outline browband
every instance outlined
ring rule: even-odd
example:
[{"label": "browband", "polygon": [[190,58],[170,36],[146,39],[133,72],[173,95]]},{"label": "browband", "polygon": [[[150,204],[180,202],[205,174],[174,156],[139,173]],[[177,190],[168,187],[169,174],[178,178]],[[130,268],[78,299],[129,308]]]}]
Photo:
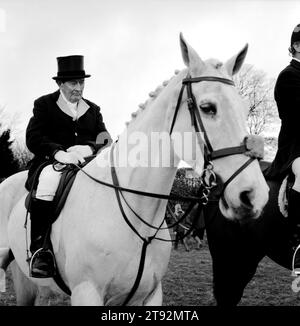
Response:
[{"label": "browband", "polygon": [[207,81],[215,81],[223,83],[230,85],[235,86],[234,82],[230,79],[223,78],[219,77],[209,76],[201,76],[203,77],[186,78],[182,80],[182,83],[185,84],[196,82]]}]

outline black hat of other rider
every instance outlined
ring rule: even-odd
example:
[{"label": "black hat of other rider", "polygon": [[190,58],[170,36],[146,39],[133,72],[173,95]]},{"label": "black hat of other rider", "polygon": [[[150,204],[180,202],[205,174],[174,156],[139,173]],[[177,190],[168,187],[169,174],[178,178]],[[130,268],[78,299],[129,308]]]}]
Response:
[{"label": "black hat of other rider", "polygon": [[291,48],[292,46],[295,42],[296,42],[300,41],[300,24],[298,24],[294,29],[292,33],[291,40]]}]

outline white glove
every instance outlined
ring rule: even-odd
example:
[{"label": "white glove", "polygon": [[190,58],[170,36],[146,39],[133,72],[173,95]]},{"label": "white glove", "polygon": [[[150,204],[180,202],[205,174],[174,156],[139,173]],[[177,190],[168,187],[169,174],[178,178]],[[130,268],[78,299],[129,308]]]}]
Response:
[{"label": "white glove", "polygon": [[85,161],[85,160],[81,154],[80,156],[80,153],[73,151],[71,152],[59,151],[54,155],[54,159],[59,162],[61,163],[68,164],[73,164],[84,163]]},{"label": "white glove", "polygon": [[67,150],[67,152],[75,152],[79,154],[83,157],[85,157],[89,156],[93,154],[92,148],[88,145],[76,145],[69,147]]}]

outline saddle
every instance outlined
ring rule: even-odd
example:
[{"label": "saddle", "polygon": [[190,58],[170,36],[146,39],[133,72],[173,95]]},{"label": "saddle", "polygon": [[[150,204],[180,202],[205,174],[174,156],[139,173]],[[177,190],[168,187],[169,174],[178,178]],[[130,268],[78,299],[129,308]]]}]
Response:
[{"label": "saddle", "polygon": [[[58,187],[56,191],[55,196],[53,200],[54,210],[53,215],[52,224],[56,221],[65,203],[74,181],[78,171],[91,161],[96,156],[93,155],[86,158],[84,163],[80,164],[81,165],[76,166],[72,164],[61,164],[57,162],[53,162],[54,169],[56,169],[62,173]],[[43,164],[37,169],[32,186],[32,187],[25,200],[25,205],[26,209],[30,212],[30,204],[32,199],[35,198],[36,191],[40,174],[43,168],[48,165],[53,163],[49,163],[47,164]]]},{"label": "saddle", "polygon": [[[53,200],[54,207],[54,211],[52,221],[52,225],[56,221],[64,205],[73,183],[75,179],[77,173],[79,169],[73,165],[65,165],[62,171],[62,173],[58,187],[55,196]],[[25,206],[28,212],[31,212],[30,206],[31,208],[30,202],[35,198],[38,181],[34,182],[31,190],[28,194],[25,200]],[[39,175],[43,169],[38,169],[35,180],[38,180]]]}]

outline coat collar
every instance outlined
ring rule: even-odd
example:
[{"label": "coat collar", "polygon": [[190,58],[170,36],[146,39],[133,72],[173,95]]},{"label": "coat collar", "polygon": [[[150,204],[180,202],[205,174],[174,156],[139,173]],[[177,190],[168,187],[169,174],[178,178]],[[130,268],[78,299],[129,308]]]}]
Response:
[{"label": "coat collar", "polygon": [[300,70],[300,62],[296,60],[293,59],[290,63],[291,65],[292,66],[297,69]]},{"label": "coat collar", "polygon": [[56,103],[61,110],[66,114],[72,117],[74,121],[79,119],[82,115],[84,115],[89,108],[90,106],[82,99],[79,101],[77,111],[78,109],[78,113],[76,119],[67,104],[66,102],[61,95],[59,91],[58,91],[54,93],[58,98],[56,102]]}]

